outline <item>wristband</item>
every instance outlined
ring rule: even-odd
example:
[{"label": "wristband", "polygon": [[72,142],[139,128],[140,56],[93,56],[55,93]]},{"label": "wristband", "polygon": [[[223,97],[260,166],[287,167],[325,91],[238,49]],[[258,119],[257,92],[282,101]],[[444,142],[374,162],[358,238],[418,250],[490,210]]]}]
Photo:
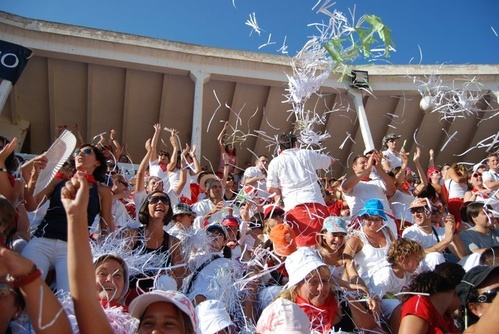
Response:
[{"label": "wristband", "polygon": [[32,271],[28,274],[21,278],[15,278],[11,281],[11,285],[15,288],[20,288],[29,284],[33,282],[40,277],[41,277],[41,273],[40,269],[37,268],[34,264],[33,267]]},{"label": "wristband", "polygon": [[0,167],[0,172],[4,172],[8,173],[10,172],[6,169],[8,168],[4,168]]}]

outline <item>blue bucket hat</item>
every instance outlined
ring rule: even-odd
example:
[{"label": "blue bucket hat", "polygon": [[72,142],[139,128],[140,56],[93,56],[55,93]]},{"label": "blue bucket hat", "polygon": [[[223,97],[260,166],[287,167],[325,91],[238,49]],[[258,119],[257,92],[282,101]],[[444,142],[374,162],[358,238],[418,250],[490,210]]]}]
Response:
[{"label": "blue bucket hat", "polygon": [[346,223],[342,218],[335,216],[331,216],[326,218],[325,217],[323,224],[323,230],[325,230],[330,233],[343,233],[347,234]]},{"label": "blue bucket hat", "polygon": [[359,211],[358,216],[370,215],[371,216],[377,216],[381,217],[384,221],[387,221],[387,217],[384,211],[384,208],[382,202],[377,199],[370,199],[365,202],[365,203],[362,209]]}]

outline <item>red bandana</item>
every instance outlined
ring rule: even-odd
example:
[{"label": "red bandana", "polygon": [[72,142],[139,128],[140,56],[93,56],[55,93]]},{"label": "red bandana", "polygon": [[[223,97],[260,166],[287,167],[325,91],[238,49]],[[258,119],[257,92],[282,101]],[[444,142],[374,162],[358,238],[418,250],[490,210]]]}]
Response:
[{"label": "red bandana", "polygon": [[295,303],[305,312],[310,320],[313,329],[318,331],[322,333],[325,333],[329,331],[333,325],[333,321],[338,308],[338,304],[333,294],[330,294],[322,306],[314,306],[310,304],[310,302],[299,296],[296,297]]},{"label": "red bandana", "polygon": [[159,165],[163,172],[167,172],[167,167],[168,167],[166,163],[160,162]]},{"label": "red bandana", "polygon": [[361,178],[361,181],[366,182],[368,182],[372,180],[372,179],[368,177],[363,177],[365,178]]}]

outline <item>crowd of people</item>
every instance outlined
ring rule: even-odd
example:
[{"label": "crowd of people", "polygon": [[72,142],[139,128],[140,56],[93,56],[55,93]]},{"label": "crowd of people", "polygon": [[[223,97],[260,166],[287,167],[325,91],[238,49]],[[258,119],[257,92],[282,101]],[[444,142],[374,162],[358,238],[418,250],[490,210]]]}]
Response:
[{"label": "crowd of people", "polygon": [[275,156],[255,155],[253,164],[241,166],[226,122],[216,141],[221,151],[212,171],[201,167],[195,147],[180,143],[177,130],[169,130],[169,147],[163,142],[162,124],[155,124],[144,146],[145,153],[132,176],[119,169],[119,163],[133,161],[113,129],[108,139],[103,133],[98,143],[86,143],[76,127],[74,131],[78,143],[72,155],[40,190],[41,173],[55,164],[44,153],[24,162],[15,153],[17,139],[0,137],[0,333],[336,333],[499,333],[493,319],[499,312],[499,161],[497,152],[483,156],[483,160],[468,165],[454,162],[440,166],[434,164],[434,152],[430,149],[428,166],[421,166],[421,150],[417,147],[412,157],[398,146],[401,135],[390,133],[384,137],[380,147],[353,158],[350,163],[352,171],[338,179],[323,177],[337,159],[317,151],[301,148],[299,136],[289,132],[279,136]]}]

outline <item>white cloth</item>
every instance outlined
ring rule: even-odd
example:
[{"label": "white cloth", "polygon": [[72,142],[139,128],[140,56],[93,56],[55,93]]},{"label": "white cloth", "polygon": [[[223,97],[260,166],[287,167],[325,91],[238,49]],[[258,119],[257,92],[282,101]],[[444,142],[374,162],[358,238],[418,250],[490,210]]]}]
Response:
[{"label": "white cloth", "polygon": [[[445,238],[445,227],[433,227],[434,230],[429,234],[423,231],[416,225],[412,225],[404,230],[402,234],[402,238],[407,238],[419,242],[424,249],[430,248]],[[434,270],[435,266],[445,261],[443,254],[438,252],[430,252],[432,253],[427,253],[425,257],[421,262],[419,271]]]},{"label": "white cloth", "polygon": [[413,222],[412,218],[412,214],[410,213],[409,208],[410,204],[414,201],[414,196],[410,194],[404,193],[398,190],[397,189],[395,193],[389,200],[390,206],[393,212],[394,217],[399,220],[412,223]]},{"label": "white cloth", "polygon": [[388,162],[390,169],[395,169],[393,168],[401,167],[402,163],[402,159],[396,154],[389,150],[384,150],[386,151],[382,151],[383,156],[382,161],[383,162]]},{"label": "white cloth", "polygon": [[[386,186],[383,180],[378,179],[367,181],[361,181],[350,190],[350,192],[345,192],[344,197],[350,209],[351,217],[356,217],[364,205],[367,200],[374,198],[378,199],[383,204],[384,212],[388,214],[393,214],[389,203],[386,196]],[[386,224],[392,232],[394,236],[398,235],[396,224],[392,218],[388,217]]]},{"label": "white cloth", "polygon": [[[213,260],[202,269],[192,283],[190,291],[186,291],[188,298],[192,301],[198,295],[203,296],[207,299],[216,299],[221,297],[223,293],[229,286],[226,286],[228,276],[224,278],[224,282],[220,282],[221,275],[231,273],[234,266],[231,259],[220,257],[220,258]],[[213,253],[197,256],[193,261],[195,261],[195,268],[198,268],[212,257]],[[186,279],[186,282],[190,282],[193,274]]]},{"label": "white cloth", "polygon": [[[254,183],[250,185],[245,185],[245,187],[251,186],[257,189],[256,197],[263,199],[266,199],[269,195],[266,188],[266,181],[267,180],[264,179],[257,181],[256,184]],[[253,166],[246,168],[244,172],[243,179],[242,183],[244,183],[246,179],[251,178],[260,177],[264,176],[264,174],[259,168],[255,166]]]},{"label": "white cloth", "polygon": [[314,203],[325,204],[318,181],[316,170],[321,169],[327,169],[331,163],[331,157],[311,150],[301,149],[288,149],[281,152],[276,158],[272,159],[268,166],[267,177],[267,189],[272,188],[279,188],[283,197],[285,211],[289,211],[297,205],[307,203]]},{"label": "white cloth", "polygon": [[163,171],[160,165],[159,164],[158,160],[155,160],[149,163],[149,175],[159,177],[163,182],[163,188],[165,189],[169,189],[170,187],[170,183],[169,176],[167,171]]},{"label": "white cloth", "polygon": [[112,204],[112,211],[111,211],[115,227],[121,227],[126,226],[129,222],[133,220],[133,218],[129,215],[127,210],[124,204],[119,200],[114,200]]},{"label": "white cloth", "polygon": [[465,194],[467,190],[468,192],[468,187],[467,183],[459,183],[454,181],[450,178],[446,179],[444,183],[446,188],[448,192],[448,197],[449,199],[458,198],[463,199]]},{"label": "white cloth", "polygon": [[[203,220],[205,215],[215,207],[214,203],[209,198],[196,202],[192,207],[193,211],[197,214],[193,225],[194,229],[200,229],[203,225]],[[219,222],[220,223],[224,217],[228,215],[228,213],[225,209],[219,211],[214,214],[208,219],[209,223]],[[224,207],[231,207],[233,211],[232,215],[236,217],[240,217],[239,208],[231,201],[224,201]]]},{"label": "white cloth", "polygon": [[377,266],[385,259],[390,245],[393,241],[389,233],[383,227],[382,231],[384,235],[386,240],[386,244],[384,247],[376,248],[371,245],[366,235],[361,230],[357,235],[363,243],[363,247],[359,252],[355,254],[353,260],[356,266],[359,275],[367,285],[371,278],[368,272]]},{"label": "white cloth", "polygon": [[[494,182],[499,181],[499,173],[489,170],[482,173],[482,178],[484,186],[488,188],[489,189],[486,185],[485,181],[490,181]],[[497,190],[497,188],[494,189]]]},{"label": "white cloth", "polygon": [[385,260],[369,271],[369,274],[372,278],[368,285],[370,292],[382,298],[388,293],[395,294],[401,292],[403,288],[408,286],[410,279],[411,275],[409,273],[405,272],[402,278],[397,277],[394,272],[391,264]]}]

